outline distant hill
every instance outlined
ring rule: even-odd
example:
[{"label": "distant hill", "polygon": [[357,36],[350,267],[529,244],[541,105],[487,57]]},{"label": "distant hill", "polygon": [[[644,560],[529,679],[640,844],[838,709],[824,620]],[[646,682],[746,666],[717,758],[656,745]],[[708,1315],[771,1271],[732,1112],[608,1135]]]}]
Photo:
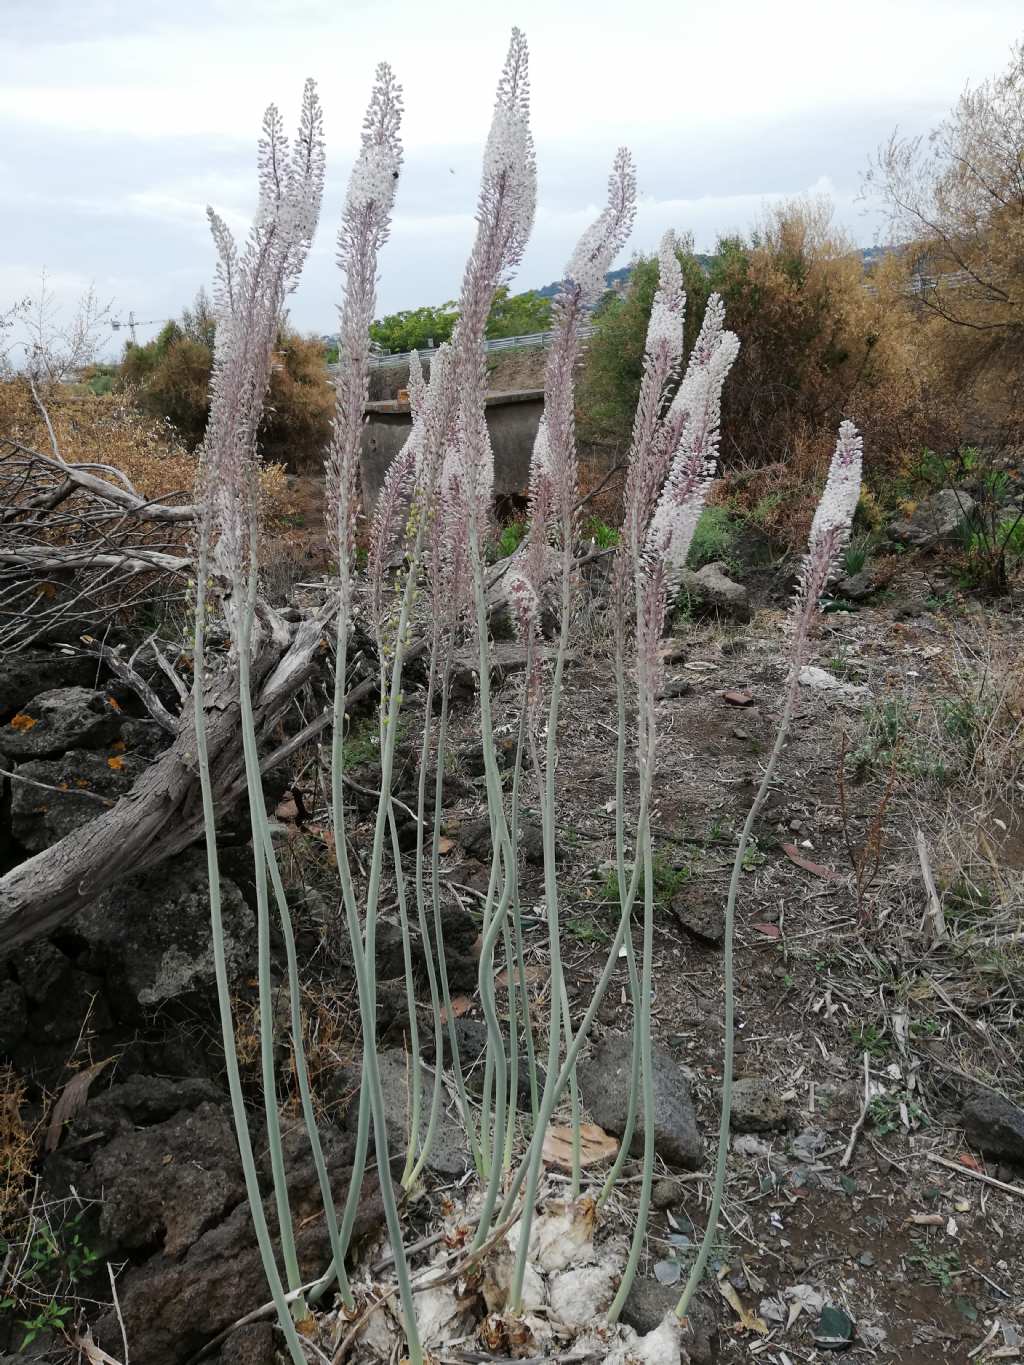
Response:
[{"label": "distant hill", "polygon": [[[626,266],[617,270],[608,272],[605,277],[606,289],[612,289],[624,286],[631,272],[631,266]],[[534,291],[540,298],[554,298],[561,288],[562,282],[556,281]]]},{"label": "distant hill", "polygon": [[[618,292],[624,290],[628,282],[632,267],[628,265],[607,273],[605,277],[606,288]],[[873,265],[893,249],[888,246],[874,246],[860,249],[863,264],[866,269]],[[561,281],[555,281],[533,291],[541,298],[555,298],[561,287]],[[694,259],[707,271],[714,257],[707,253],[694,253]]]}]

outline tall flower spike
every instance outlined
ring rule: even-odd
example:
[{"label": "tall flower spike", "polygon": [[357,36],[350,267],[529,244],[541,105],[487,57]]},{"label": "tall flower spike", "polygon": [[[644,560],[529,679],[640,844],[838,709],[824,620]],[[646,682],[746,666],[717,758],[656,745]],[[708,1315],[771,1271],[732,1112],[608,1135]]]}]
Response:
[{"label": "tall flower spike", "polygon": [[613,576],[619,614],[624,624],[628,588],[650,519],[676,447],[673,439],[674,423],[666,422],[665,399],[669,384],[675,379],[682,356],[686,299],[674,232],[665,232],[659,247],[659,280],[646,336],[644,366],[627,465],[623,535],[616,554]]},{"label": "tall flower spike", "polygon": [[410,414],[414,423],[422,412],[426,395],[426,388],[422,365],[417,351],[412,351],[409,368],[408,389],[410,405]]},{"label": "tall flower spike", "polygon": [[324,157],[319,106],[314,83],[305,83],[302,117],[294,154],[290,155],[279,112],[272,105],[265,115],[258,157],[260,201],[244,250],[240,255],[222,219],[210,209],[207,214],[219,259],[215,297],[217,317],[209,419],[202,449],[202,501],[207,532],[216,531],[213,559],[221,576],[238,588],[247,578],[257,497],[256,436],[284,299],[297,283],[318,219],[322,194]]},{"label": "tall flower spike", "polygon": [[680,436],[665,485],[654,511],[646,538],[645,553],[664,562],[666,586],[670,592],[679,583],[686,562],[695,529],[715,472],[720,434],[721,393],[723,384],[739,350],[738,337],[723,329],[724,308],[717,294],[709,299],[703,325],[679,390],[669,410],[668,423]]},{"label": "tall flower spike", "polygon": [[[574,417],[574,372],[579,353],[579,329],[588,308],[604,290],[606,273],[628,237],[636,212],[636,175],[629,151],[620,147],[615,157],[609,178],[607,202],[599,217],[583,233],[566,268],[566,278],[553,306],[554,336],[545,369],[545,412],[535,441],[531,465],[531,558],[534,573],[543,571],[542,547],[557,530],[569,551],[574,535],[575,510],[579,501],[577,456]],[[534,579],[534,586],[540,590],[540,579]]]},{"label": "tall flower spike", "polygon": [[518,265],[532,228],[536,204],[536,165],[533,141],[529,125],[528,52],[525,35],[514,27],[507,56],[498,86],[494,113],[484,153],[481,204],[492,197],[502,200],[502,212],[494,217],[497,243],[502,259],[499,271],[508,271]]},{"label": "tall flower spike", "polygon": [[847,420],[841,424],[824,491],[814,516],[793,609],[793,625],[798,641],[794,651],[795,656],[819,609],[821,597],[836,569],[839,556],[848,539],[860,496],[863,456],[863,440],[853,423]]},{"label": "tall flower spike", "polygon": [[685,313],[685,298],[681,266],[678,258],[675,234],[670,229],[664,234],[659,247],[659,280],[652,306],[645,342],[645,355],[654,358],[664,354],[673,368],[680,363],[683,347],[683,325]]},{"label": "tall flower spike", "polygon": [[477,212],[477,232],[463,277],[458,320],[453,338],[459,405],[457,442],[462,469],[457,485],[468,502],[469,523],[481,533],[488,517],[493,485],[493,458],[485,420],[486,364],[483,346],[485,330],[495,290],[519,262],[533,223],[536,203],[536,165],[529,123],[528,55],[524,35],[515,28],[498,86],[492,123],[486,146]]},{"label": "tall flower spike", "polygon": [[340,373],[337,381],[334,432],[326,459],[328,532],[338,562],[341,599],[346,604],[351,588],[349,562],[353,539],[359,453],[368,383],[369,329],[376,303],[376,282],[379,251],[387,239],[402,156],[399,134],[402,108],[401,89],[387,63],[377,67],[375,82],[363,125],[361,148],[351,173],[338,236],[337,261],[345,276],[339,334]]},{"label": "tall flower spike", "polygon": [[579,290],[583,307],[588,307],[596,303],[606,289],[605,276],[612,262],[628,238],[636,214],[636,178],[635,169],[628,149],[620,148],[616,155],[608,184],[608,201],[600,216],[583,234],[566,268],[567,281]]}]

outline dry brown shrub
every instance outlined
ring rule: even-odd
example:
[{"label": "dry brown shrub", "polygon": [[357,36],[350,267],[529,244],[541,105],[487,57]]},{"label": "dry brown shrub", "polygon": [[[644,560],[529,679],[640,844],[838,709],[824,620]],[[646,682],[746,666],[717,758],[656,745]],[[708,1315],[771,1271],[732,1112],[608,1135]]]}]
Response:
[{"label": "dry brown shrub", "polygon": [[[63,386],[46,393],[46,404],[62,459],[69,463],[100,463],[122,471],[143,498],[184,502],[192,500],[198,465],[197,457],[183,446],[168,424],[141,413],[127,395],[80,395]],[[0,383],[0,436],[6,436],[47,455],[52,450],[46,426],[26,382],[16,379]],[[296,495],[282,466],[275,464],[264,465],[261,480],[266,514],[271,527],[283,524],[295,513]],[[190,533],[185,529],[177,533],[184,539]]]}]

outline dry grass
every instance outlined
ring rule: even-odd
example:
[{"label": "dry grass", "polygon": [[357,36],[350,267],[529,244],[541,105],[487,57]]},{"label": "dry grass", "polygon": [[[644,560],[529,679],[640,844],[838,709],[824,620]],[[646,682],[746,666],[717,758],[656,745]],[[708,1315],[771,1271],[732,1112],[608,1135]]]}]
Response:
[{"label": "dry grass", "polygon": [[[198,465],[196,457],[185,449],[170,426],[141,413],[125,395],[78,395],[65,387],[47,396],[47,405],[62,459],[70,463],[93,462],[119,468],[144,498],[185,502],[192,500]],[[18,380],[0,383],[0,434],[47,454],[51,448],[45,425],[25,382]],[[266,465],[261,476],[268,521],[274,526],[292,516],[294,499],[282,465]]]},{"label": "dry grass", "polygon": [[21,1076],[10,1065],[0,1067],[0,1236],[9,1237],[15,1225],[23,1220],[25,1212],[24,1197],[27,1182],[31,1174],[36,1152],[35,1132],[23,1115],[26,1099],[26,1086]]},{"label": "dry grass", "polygon": [[[357,1090],[361,1047],[359,1043],[358,1008],[354,1000],[324,983],[309,981],[303,986],[302,1016],[304,1048],[308,1077],[315,1110],[323,1120],[330,1121],[345,1110]],[[235,997],[233,1004],[237,1058],[244,1075],[256,1080],[260,1063],[259,1003]],[[300,1114],[300,1095],[293,1048],[289,1042],[286,1056],[279,1064],[283,1102],[289,1113]],[[277,1009],[286,1013],[289,1007],[286,987],[281,986],[276,999]],[[277,1032],[280,1037],[290,1037],[290,1026],[283,1017]],[[354,1077],[348,1089],[339,1084],[339,1077]]]}]

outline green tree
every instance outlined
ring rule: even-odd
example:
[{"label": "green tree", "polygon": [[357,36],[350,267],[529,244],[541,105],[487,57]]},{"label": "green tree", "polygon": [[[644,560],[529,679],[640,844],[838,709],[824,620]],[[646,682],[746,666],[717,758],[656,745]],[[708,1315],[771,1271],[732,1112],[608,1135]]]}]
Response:
[{"label": "green tree", "polygon": [[372,341],[381,347],[384,351],[392,354],[427,349],[430,342],[435,347],[450,339],[458,316],[456,303],[450,301],[438,307],[425,306],[412,310],[405,310],[382,318],[373,322],[369,330]]},{"label": "green tree", "polygon": [[487,324],[486,335],[493,339],[526,335],[547,330],[551,324],[551,299],[540,297],[534,290],[511,296],[507,285],[503,286],[496,292]]},{"label": "green tree", "polygon": [[[640,257],[633,262],[628,289],[622,294],[607,293],[593,315],[597,330],[589,343],[579,397],[579,421],[581,437],[588,441],[624,444],[629,440],[640,387],[647,327],[658,280],[657,256]],[[702,321],[710,288],[708,276],[692,249],[692,241],[683,240],[677,253],[681,264],[687,296],[685,335],[687,353],[692,345]]]}]

